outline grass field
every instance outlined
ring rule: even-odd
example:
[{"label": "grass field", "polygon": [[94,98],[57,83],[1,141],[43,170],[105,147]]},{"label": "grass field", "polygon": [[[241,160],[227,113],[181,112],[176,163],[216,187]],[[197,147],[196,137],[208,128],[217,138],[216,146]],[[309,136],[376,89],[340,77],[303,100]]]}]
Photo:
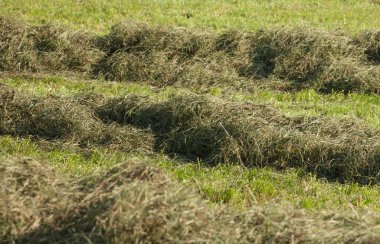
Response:
[{"label": "grass field", "polygon": [[1,15],[10,15],[20,17],[34,23],[42,23],[51,22],[76,27],[80,27],[101,32],[107,31],[113,24],[126,19],[147,22],[151,24],[193,27],[204,27],[219,30],[234,28],[249,30],[285,25],[292,25],[306,23],[314,26],[333,30],[338,28],[355,33],[364,29],[379,29],[378,15],[380,4],[376,1],[367,0],[360,1],[348,0],[330,1],[324,0],[306,1],[298,0],[289,2],[285,0],[263,1],[238,0],[234,1],[202,1],[198,0],[190,1],[171,1],[167,0],[159,1],[119,0],[101,1],[93,0],[82,1],[72,0],[61,0],[53,2],[46,0],[33,1],[25,0],[14,1],[10,0],[3,0],[0,12]]},{"label": "grass field", "polygon": [[153,242],[219,242],[296,243],[300,242],[333,243],[350,242],[377,243],[380,239],[380,97],[380,23],[378,19],[379,1],[99,1],[57,1],[1,0],[0,6],[0,167],[0,242],[92,242],[96,243]]}]

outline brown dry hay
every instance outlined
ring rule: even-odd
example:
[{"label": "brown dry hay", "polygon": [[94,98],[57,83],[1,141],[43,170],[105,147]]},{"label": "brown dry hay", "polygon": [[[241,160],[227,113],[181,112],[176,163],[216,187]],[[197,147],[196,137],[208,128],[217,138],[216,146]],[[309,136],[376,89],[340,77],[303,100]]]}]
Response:
[{"label": "brown dry hay", "polygon": [[[377,77],[380,73],[373,65],[366,64],[365,49],[341,33],[330,33],[304,27],[274,29],[268,31],[253,33],[239,33],[232,31],[220,34],[208,32],[196,34],[197,30],[192,30],[193,34],[180,28],[153,27],[142,24],[128,23],[117,24],[112,30],[106,46],[109,53],[97,69],[106,79],[125,80],[139,82],[145,82],[159,86],[175,85],[188,86],[195,86],[205,89],[210,86],[247,87],[259,78],[266,78],[262,81],[275,78],[292,81],[293,88],[313,87],[324,92],[342,91],[347,92],[361,91],[378,93],[378,81]],[[353,60],[347,65],[352,65],[352,71],[346,73],[342,80],[336,79],[345,60]],[[194,46],[186,49],[190,39]],[[368,69],[372,69],[371,75],[364,75]]]},{"label": "brown dry hay", "polygon": [[169,57],[178,56],[185,58],[191,58],[199,52],[206,51],[213,40],[212,33],[201,31],[196,32],[182,28],[152,27],[142,23],[128,22],[122,22],[113,26],[106,42],[106,46],[111,54],[112,53],[118,50],[123,50],[130,53],[148,53],[159,50],[164,51],[168,54]]},{"label": "brown dry hay", "polygon": [[379,31],[365,31],[354,39],[341,32],[328,32],[304,26],[278,28],[250,33],[245,33],[233,30],[218,34],[211,31],[173,27],[151,26],[142,23],[122,22],[114,26],[108,35],[102,37],[82,31],[74,31],[51,25],[33,26],[5,17],[0,17],[0,70],[11,72],[40,72],[45,73],[72,72],[82,76],[122,81],[142,82],[162,87],[172,85],[205,89],[215,86],[249,90],[254,84],[269,85],[283,89],[283,84],[272,83],[273,80],[282,81],[288,87],[295,89],[310,87],[322,92],[332,92],[337,91],[378,93],[380,85],[379,81],[380,71],[378,67],[379,45]]},{"label": "brown dry hay", "polygon": [[[150,152],[153,145],[153,138],[150,132],[146,130],[142,131],[131,126],[107,125],[93,117],[92,106],[101,99],[95,95],[87,94],[83,94],[76,97],[69,98],[49,96],[44,98],[18,92],[7,86],[3,85],[0,94],[0,134],[16,136],[30,136],[37,139],[59,140],[83,147],[106,146],[110,148],[131,152],[137,151],[142,152]],[[93,102],[89,99],[93,97]]]},{"label": "brown dry hay", "polygon": [[[210,234],[210,228],[213,224],[208,217],[212,217],[207,211],[206,205],[192,192],[180,186],[172,181],[159,169],[141,161],[131,159],[127,162],[119,165],[102,174],[84,178],[78,181],[64,181],[59,177],[45,164],[41,164],[33,160],[9,160],[1,163],[0,171],[2,182],[2,193],[0,201],[9,201],[2,205],[2,217],[0,221],[0,240],[10,242],[14,241],[23,243],[44,242],[62,242],[79,243],[88,240],[104,243],[123,241],[154,241],[195,240],[214,239]],[[25,215],[30,212],[36,216],[26,216],[22,223],[18,213]],[[119,216],[120,211],[130,211],[127,216]],[[23,189],[29,187],[26,193],[20,192],[19,188]],[[176,218],[179,225],[172,225]],[[29,205],[29,193],[33,198]],[[201,221],[191,221],[196,217]],[[46,196],[47,190],[50,195]],[[200,219],[202,214],[205,218]],[[23,178],[19,177],[21,173]],[[35,217],[36,219],[26,217]]]},{"label": "brown dry hay", "polygon": [[370,213],[361,214],[345,212],[345,214],[328,211],[324,211],[317,213],[312,213],[289,206],[268,206],[263,208],[257,207],[249,211],[234,216],[232,225],[236,226],[236,231],[239,242],[248,243],[349,243],[377,243],[380,239],[379,232],[378,218],[376,214]]},{"label": "brown dry hay", "polygon": [[374,93],[379,94],[380,91],[378,86],[380,78],[380,66],[375,66],[363,65],[355,60],[349,59],[345,59],[341,60],[334,60],[330,65],[320,76],[316,82],[320,92],[328,93],[335,92],[344,92],[345,94],[353,92],[359,92]]},{"label": "brown dry hay", "polygon": [[325,212],[317,213],[297,209],[291,206],[255,207],[247,211],[235,212],[222,207],[210,207],[193,191],[182,186],[165,175],[162,170],[136,159],[132,159],[94,177],[87,177],[80,180],[67,180],[57,175],[44,163],[40,163],[31,159],[12,159],[0,163],[0,201],[4,204],[0,204],[0,238],[2,242],[15,243],[68,243],[81,243],[86,242],[107,243],[134,242],[138,243],[179,242],[230,242],[249,243],[255,242],[278,243],[303,243],[307,242],[318,243],[358,242],[373,243],[379,241],[379,216],[372,213]]},{"label": "brown dry hay", "polygon": [[155,150],[164,151],[172,155],[178,154],[192,160],[200,159],[212,164],[225,163],[239,163],[249,166],[267,166],[280,168],[293,167],[302,167],[322,177],[329,179],[343,181],[354,181],[366,184],[379,182],[378,169],[378,162],[380,155],[380,135],[379,131],[368,126],[358,119],[348,118],[337,119],[328,117],[314,118],[301,117],[297,118],[286,117],[271,107],[251,104],[244,104],[228,102],[207,96],[190,95],[176,96],[164,101],[157,101],[144,97],[134,95],[123,98],[114,98],[107,100],[95,110],[96,115],[106,122],[117,122],[121,124],[129,124],[144,129],[150,128],[155,135]]},{"label": "brown dry hay", "polygon": [[250,57],[252,70],[251,72],[257,75],[266,77],[271,74],[281,78],[293,80],[297,82],[303,82],[311,80],[321,72],[324,68],[330,64],[332,56],[338,59],[348,56],[354,56],[360,59],[362,52],[349,42],[352,42],[348,37],[334,33],[325,32],[302,26],[300,27],[291,27],[269,30],[270,31],[257,32],[251,41]]},{"label": "brown dry hay", "polygon": [[71,97],[52,97],[42,98],[16,92],[3,84],[0,94],[0,134],[16,136],[23,136],[67,143],[87,149],[99,146],[121,151],[150,153],[154,151],[163,152],[173,156],[178,155],[192,161],[200,159],[213,165],[220,163],[238,163],[247,166],[267,166],[279,168],[300,167],[330,180],[351,181],[367,184],[379,182],[379,167],[377,163],[380,156],[379,131],[368,126],[360,120],[351,118],[332,118],[328,117],[312,118],[305,117],[291,118],[268,106],[249,103],[233,103],[209,96],[195,95],[190,93],[160,101],[148,97],[133,95],[123,98],[107,98],[94,94],[82,94]]},{"label": "brown dry hay", "polygon": [[102,51],[97,48],[99,36],[81,31],[70,31],[61,27],[50,25],[34,26],[23,23],[7,17],[0,17],[0,70],[17,72],[18,71],[40,72],[55,71],[64,71],[69,70],[79,72],[89,72],[94,64],[103,56]]},{"label": "brown dry hay", "polygon": [[4,70],[37,71],[33,54],[33,43],[29,37],[26,24],[7,17],[1,17],[0,20],[0,70]]},{"label": "brown dry hay", "polygon": [[355,40],[357,43],[357,45],[359,45],[364,48],[365,52],[365,53],[370,61],[377,62],[378,65],[380,62],[380,30],[374,30],[372,31],[365,31],[360,34]]},{"label": "brown dry hay", "polygon": [[62,178],[58,177],[52,169],[32,159],[12,159],[0,162],[0,239],[3,241],[9,241],[20,236],[33,232],[46,225],[51,225],[65,217],[65,212],[72,207],[80,196],[80,192],[76,193],[70,184],[69,184]]}]

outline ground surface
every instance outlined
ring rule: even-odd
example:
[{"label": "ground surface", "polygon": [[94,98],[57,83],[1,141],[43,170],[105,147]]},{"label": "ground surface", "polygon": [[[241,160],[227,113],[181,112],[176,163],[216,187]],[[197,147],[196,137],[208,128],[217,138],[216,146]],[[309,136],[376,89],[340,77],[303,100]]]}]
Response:
[{"label": "ground surface", "polygon": [[380,182],[380,58],[380,4],[376,1],[204,1],[58,1],[4,1],[0,2],[0,100],[0,154],[1,162],[0,238],[6,241],[57,241],[63,239],[67,242],[89,240],[96,242],[160,241],[301,242],[375,242],[379,240]]}]

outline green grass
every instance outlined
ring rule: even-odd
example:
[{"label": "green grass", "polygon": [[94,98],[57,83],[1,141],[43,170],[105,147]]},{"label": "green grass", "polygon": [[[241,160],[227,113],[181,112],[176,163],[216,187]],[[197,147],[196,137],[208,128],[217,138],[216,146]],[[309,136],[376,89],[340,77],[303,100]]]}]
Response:
[{"label": "green grass", "polygon": [[82,27],[93,31],[104,32],[117,22],[126,19],[142,21],[154,24],[212,28],[218,30],[233,28],[251,30],[281,25],[293,25],[303,23],[318,27],[333,30],[337,28],[354,33],[363,29],[370,29],[379,28],[378,14],[380,10],[380,4],[370,0],[337,0],[333,1],[325,0],[316,0],[308,1],[298,0],[294,1],[280,0],[263,1],[253,0],[225,0],[219,1],[211,0],[207,1],[197,0],[188,1],[170,0],[154,0],[150,1],[132,0],[60,0],[56,1],[44,0],[1,0],[0,5],[0,15],[10,15],[20,17],[34,23],[40,23],[53,22],[74,27]]},{"label": "green grass", "polygon": [[249,169],[234,165],[219,165],[215,167],[207,167],[200,162],[193,164],[183,164],[162,155],[156,155],[152,157],[128,154],[108,150],[104,148],[99,148],[84,152],[79,151],[72,148],[63,148],[59,147],[46,149],[44,146],[29,139],[16,138],[0,136],[0,159],[11,157],[31,157],[38,160],[46,160],[60,173],[73,177],[78,177],[93,174],[111,167],[132,157],[143,159],[160,166],[176,179],[185,184],[196,188],[201,193],[202,197],[208,200],[213,204],[227,204],[238,209],[245,209],[255,205],[282,204],[293,204],[301,208],[318,210],[323,209],[350,210],[351,206],[359,210],[365,210],[380,211],[378,203],[380,199],[380,186],[360,186],[356,184],[349,184],[329,183],[303,171],[294,169],[289,169],[285,171],[278,171],[268,168],[255,168]]},{"label": "green grass", "polygon": [[360,186],[356,184],[351,184],[343,185],[336,183],[328,183],[309,174],[294,169],[290,169],[281,172],[268,168],[256,168],[248,169],[237,166],[225,165],[221,165],[211,168],[203,167],[200,165],[189,164],[180,166],[171,164],[166,164],[178,179],[190,185],[196,185],[205,198],[217,203],[227,203],[243,209],[253,205],[282,204],[291,203],[301,208],[312,209],[349,209],[350,204],[360,209],[380,210],[377,203],[380,199],[379,194],[380,187]]},{"label": "green grass", "polygon": [[303,116],[318,116],[325,115],[339,117],[346,116],[357,117],[364,120],[368,123],[377,128],[380,128],[380,97],[377,95],[371,95],[354,93],[346,95],[339,93],[335,93],[327,95],[322,95],[311,89],[307,89],[293,93],[288,93],[268,90],[258,91],[252,94],[238,94],[234,96],[236,100],[249,101],[259,101],[271,104],[292,116],[302,115]]}]

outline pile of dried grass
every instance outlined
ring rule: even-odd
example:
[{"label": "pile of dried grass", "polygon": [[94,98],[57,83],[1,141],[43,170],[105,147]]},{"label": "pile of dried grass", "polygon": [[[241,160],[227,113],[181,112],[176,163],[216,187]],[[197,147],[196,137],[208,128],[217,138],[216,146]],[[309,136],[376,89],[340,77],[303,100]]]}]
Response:
[{"label": "pile of dried grass", "polygon": [[280,168],[293,167],[302,167],[322,177],[335,180],[368,183],[379,182],[380,178],[377,173],[380,169],[377,162],[380,156],[379,146],[380,136],[379,131],[364,125],[357,119],[344,118],[340,119],[324,117],[318,118],[292,118],[284,116],[276,110],[268,106],[232,103],[205,96],[194,95],[174,96],[167,101],[155,101],[146,97],[131,96],[124,98],[114,98],[107,101],[95,109],[96,115],[105,122],[117,122],[121,124],[128,124],[145,129],[150,128],[155,135],[155,149],[161,151],[163,150],[170,154],[178,154],[192,160],[199,158],[212,164],[223,163],[239,163],[249,166],[268,166]]},{"label": "pile of dried grass", "polygon": [[[251,33],[242,33],[231,31],[220,34],[216,34],[209,32],[186,31],[179,28],[150,27],[146,25],[124,22],[117,25],[112,29],[105,46],[108,54],[100,65],[98,72],[108,79],[125,80],[139,82],[146,82],[159,86],[174,85],[208,87],[213,85],[235,87],[248,86],[259,79],[263,82],[274,78],[292,82],[291,86],[295,89],[306,87],[313,87],[323,92],[341,91],[346,92],[368,92],[377,93],[379,89],[378,77],[380,72],[376,67],[367,63],[367,58],[371,59],[367,52],[376,53],[376,41],[372,41],[365,47],[343,33],[333,33],[302,27],[276,29]],[[349,70],[341,76],[342,69]]]},{"label": "pile of dried grass", "polygon": [[[361,92],[378,93],[380,72],[377,66],[368,63],[367,60],[372,60],[371,56],[376,56],[376,47],[377,43],[374,39],[366,44],[359,41],[355,41],[343,33],[339,33],[327,32],[309,28],[303,27],[275,29],[256,33],[251,40],[249,55],[251,61],[247,68],[244,72],[248,75],[264,78],[269,78],[273,77],[292,81],[294,88],[312,87],[322,92]],[[363,34],[363,38],[369,34]]]},{"label": "pile of dried grass", "polygon": [[[328,179],[343,181],[354,181],[366,184],[379,182],[380,178],[377,173],[380,169],[377,163],[380,156],[380,132],[364,124],[359,119],[343,118],[339,119],[326,117],[314,118],[301,117],[295,118],[287,117],[271,107],[246,103],[233,103],[209,96],[186,94],[159,101],[148,97],[133,95],[123,98],[104,98],[91,95],[80,95],[68,98],[56,97],[40,98],[16,92],[7,86],[3,86],[0,92],[0,133],[5,135],[24,136],[65,142],[85,148],[100,146],[127,152],[140,152],[149,153],[153,151],[165,152],[170,155],[179,155],[191,160],[201,159],[211,164],[226,163],[239,163],[248,166],[267,166],[279,168],[301,167]],[[94,96],[94,102],[83,102],[89,96]]]},{"label": "pile of dried grass", "polygon": [[37,242],[65,242],[78,243],[89,240],[101,243],[116,242],[144,242],[181,241],[192,240],[196,241],[217,240],[216,231],[213,227],[212,212],[208,210],[206,205],[194,193],[172,181],[159,169],[137,160],[133,160],[119,165],[102,174],[75,181],[71,180],[65,180],[57,175],[46,165],[30,159],[23,160],[10,160],[0,163],[1,185],[1,192],[0,199],[1,203],[0,236],[1,241],[30,243]]},{"label": "pile of dried grass", "polygon": [[94,34],[81,31],[69,31],[63,28],[50,25],[44,25],[35,27],[34,41],[35,49],[37,50],[38,62],[42,69],[45,69],[55,71],[65,71],[65,70],[90,73],[94,65],[100,60],[104,53],[98,48],[99,42],[99,37]]},{"label": "pile of dried grass", "polygon": [[[189,241],[198,242],[222,240],[218,235],[217,230],[214,229],[213,212],[208,209],[206,204],[192,191],[179,185],[178,183],[174,182],[159,169],[150,165],[136,160],[135,162],[122,164],[108,172],[102,178],[100,186],[96,188],[94,192],[102,191],[106,194],[118,192],[113,205],[105,212],[97,218],[97,222],[103,230],[103,235],[115,242],[176,242]],[[118,187],[113,187],[116,183]],[[109,190],[111,185],[112,191]]]},{"label": "pile of dried grass", "polygon": [[130,22],[122,22],[114,26],[109,34],[103,37],[80,31],[70,31],[63,28],[50,25],[36,26],[29,25],[4,17],[0,17],[0,71],[20,72],[70,72],[91,77],[122,81],[142,82],[161,87],[171,85],[208,89],[212,86],[227,87],[237,89],[249,89],[256,83],[270,84],[274,79],[283,81],[289,89],[298,89],[306,87],[312,87],[323,92],[341,91],[346,92],[363,92],[378,93],[380,85],[378,79],[380,72],[377,66],[379,54],[379,31],[365,32],[354,39],[343,33],[322,31],[305,27],[287,27],[249,33],[243,33],[236,31],[229,31],[219,34],[209,31],[171,27],[150,26],[145,24]]},{"label": "pile of dried grass", "polygon": [[132,81],[137,82],[147,82],[159,86],[165,86],[174,84],[188,86],[192,84],[199,86],[209,86],[215,84],[233,83],[242,79],[232,65],[232,60],[226,54],[216,50],[228,49],[223,42],[223,36],[220,37],[210,32],[195,31],[177,28],[151,27],[147,25],[128,22],[123,22],[112,27],[111,33],[107,36],[104,48],[107,54],[95,71],[96,75],[102,75],[107,79]]},{"label": "pile of dried grass", "polygon": [[232,239],[233,242],[237,240],[242,243],[343,243],[376,243],[380,240],[378,221],[377,215],[372,213],[361,214],[345,212],[344,213],[338,212],[324,211],[317,213],[312,213],[289,206],[268,206],[264,208],[257,207],[245,212],[236,215],[232,218],[231,225],[235,227],[235,234]]},{"label": "pile of dried grass", "polygon": [[343,59],[341,60],[334,60],[320,75],[315,82],[316,86],[320,92],[326,93],[337,92],[342,92],[346,94],[348,93],[355,92],[373,93],[378,94],[380,93],[380,88],[379,84],[380,76],[380,67],[374,66],[364,65],[356,60],[350,59]]},{"label": "pile of dried grass", "polygon": [[110,33],[107,37],[106,48],[109,53],[113,53],[119,50],[123,50],[130,53],[148,53],[156,51],[165,51],[169,57],[175,57],[190,58],[196,55],[200,52],[208,51],[212,41],[212,33],[206,32],[200,32],[190,31],[184,28],[170,28],[150,26],[142,23],[128,22],[122,22],[112,27]]},{"label": "pile of dried grass", "polygon": [[88,96],[84,95],[69,98],[59,97],[37,97],[15,91],[8,86],[2,85],[0,93],[0,134],[16,136],[28,136],[51,140],[55,139],[59,140],[83,147],[104,146],[130,152],[137,151],[150,152],[153,145],[153,138],[149,131],[143,131],[130,126],[107,125],[93,117],[92,110],[93,103],[83,103],[83,99],[87,100]]},{"label": "pile of dried grass", "polygon": [[35,55],[33,55],[33,43],[27,30],[27,24],[5,17],[1,17],[0,20],[0,70],[15,71],[19,70],[22,71],[37,71],[35,60]]},{"label": "pile of dried grass", "polygon": [[0,71],[23,72],[53,72],[57,71],[61,72],[68,71],[90,73],[92,66],[96,64],[103,55],[103,53],[98,47],[99,39],[96,35],[80,31],[70,31],[64,28],[51,25],[34,26],[6,17],[0,17]]},{"label": "pile of dried grass", "polygon": [[57,175],[45,164],[29,159],[22,160],[10,160],[0,163],[0,210],[0,238],[2,242],[20,242],[24,243],[47,242],[68,242],[72,243],[95,242],[99,243],[138,242],[237,242],[241,243],[262,242],[311,242],[315,243],[336,242],[379,242],[379,216],[371,214],[330,213],[326,212],[317,214],[283,206],[257,207],[247,211],[237,213],[221,207],[210,207],[194,192],[171,180],[159,169],[139,160],[133,160],[119,165],[102,174],[78,180],[67,180]]},{"label": "pile of dried grass", "polygon": [[252,37],[250,54],[251,63],[250,72],[257,76],[266,77],[270,75],[274,75],[279,78],[292,80],[298,82],[312,81],[317,76],[331,63],[331,58],[339,58],[349,56],[360,57],[361,53],[355,46],[350,44],[351,39],[343,35],[320,31],[304,27],[286,28],[275,29],[266,31],[258,32]]},{"label": "pile of dried grass", "polygon": [[368,59],[378,64],[380,63],[380,30],[375,30],[373,31],[365,31],[360,34],[355,40],[356,44],[364,48],[366,54]]},{"label": "pile of dried grass", "polygon": [[3,242],[11,242],[21,236],[32,233],[48,225],[53,225],[65,218],[68,210],[79,200],[81,194],[74,189],[65,179],[58,177],[52,169],[43,164],[31,159],[23,159],[21,160],[12,159],[0,162],[0,240]]}]

